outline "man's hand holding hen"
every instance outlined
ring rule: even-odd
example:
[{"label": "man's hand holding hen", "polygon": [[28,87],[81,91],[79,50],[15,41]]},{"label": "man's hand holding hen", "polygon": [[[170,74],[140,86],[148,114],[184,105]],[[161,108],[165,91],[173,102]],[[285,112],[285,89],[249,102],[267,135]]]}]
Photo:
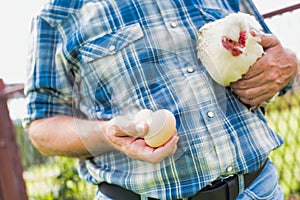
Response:
[{"label": "man's hand holding hen", "polygon": [[274,35],[268,34],[258,34],[254,32],[251,34],[260,36],[261,39],[260,44],[263,46],[265,53],[262,57],[258,59],[254,65],[249,69],[247,73],[243,75],[241,79],[235,82],[230,84],[230,86],[235,94],[236,94],[243,103],[250,105],[255,107],[260,105],[264,102],[270,99],[291,82],[295,77],[297,73],[298,63],[295,53],[282,47],[281,43]]}]

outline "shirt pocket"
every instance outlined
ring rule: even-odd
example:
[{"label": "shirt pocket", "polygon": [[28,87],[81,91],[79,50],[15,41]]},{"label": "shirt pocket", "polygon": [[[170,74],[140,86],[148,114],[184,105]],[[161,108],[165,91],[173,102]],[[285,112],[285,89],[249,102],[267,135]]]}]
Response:
[{"label": "shirt pocket", "polygon": [[125,47],[129,45],[142,38],[143,38],[144,35],[139,23],[134,23],[136,24],[129,25],[121,28],[115,31],[93,39],[85,43],[81,46],[79,50],[80,58],[80,62],[85,63],[91,62],[97,59],[104,58],[102,57],[110,56],[115,54]]}]

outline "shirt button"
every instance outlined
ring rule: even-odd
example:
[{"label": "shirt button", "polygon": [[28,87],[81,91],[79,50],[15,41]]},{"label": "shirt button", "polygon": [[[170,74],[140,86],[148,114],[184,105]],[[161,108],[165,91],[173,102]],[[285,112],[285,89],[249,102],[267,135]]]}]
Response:
[{"label": "shirt button", "polygon": [[233,167],[231,166],[229,166],[226,168],[226,172],[232,172],[233,171]]},{"label": "shirt button", "polygon": [[193,67],[188,67],[187,70],[188,73],[193,73],[195,71]]},{"label": "shirt button", "polygon": [[213,118],[215,116],[214,112],[211,111],[210,110],[207,114],[209,118]]},{"label": "shirt button", "polygon": [[116,46],[112,45],[109,47],[109,51],[114,51],[116,48]]},{"label": "shirt button", "polygon": [[174,22],[171,22],[170,25],[172,28],[176,28],[177,26],[178,25]]}]

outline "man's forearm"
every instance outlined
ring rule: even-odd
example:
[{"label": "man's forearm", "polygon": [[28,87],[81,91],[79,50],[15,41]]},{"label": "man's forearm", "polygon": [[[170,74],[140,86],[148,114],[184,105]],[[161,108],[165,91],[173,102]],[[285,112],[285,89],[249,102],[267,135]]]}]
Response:
[{"label": "man's forearm", "polygon": [[101,132],[102,128],[107,122],[93,121],[83,120],[71,117],[72,116],[58,116],[50,118],[39,119],[32,122],[29,128],[29,135],[32,142],[37,149],[43,154],[49,156],[55,156],[80,157],[86,157],[95,156],[95,154],[100,154],[112,150],[112,147],[104,141],[104,138]]}]

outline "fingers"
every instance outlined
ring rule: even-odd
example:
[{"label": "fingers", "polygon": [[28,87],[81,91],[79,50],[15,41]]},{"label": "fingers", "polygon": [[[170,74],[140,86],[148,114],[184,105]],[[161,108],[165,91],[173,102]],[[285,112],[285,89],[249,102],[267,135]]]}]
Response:
[{"label": "fingers", "polygon": [[176,152],[177,148],[177,144],[179,140],[179,137],[176,135],[175,135],[171,137],[169,141],[162,146],[158,148],[158,150],[165,151],[166,151],[167,155],[172,155]]},{"label": "fingers", "polygon": [[256,105],[260,105],[264,100],[266,93],[258,94],[251,91],[255,91],[253,90],[241,90],[238,89],[234,90],[234,92],[238,97],[240,101],[247,105],[256,106]]},{"label": "fingers", "polygon": [[160,162],[167,157],[174,154],[176,152],[177,148],[177,143],[179,139],[178,136],[174,135],[167,143],[162,146],[156,148],[150,147],[146,144],[144,140],[140,138],[126,137],[116,137],[114,141],[119,147],[117,149],[125,154],[129,157],[133,159],[156,164]]},{"label": "fingers", "polygon": [[250,67],[247,73],[243,75],[242,79],[247,80],[245,79],[250,79],[254,77],[259,75],[264,72],[265,68],[267,68],[272,61],[274,59],[269,59],[273,57],[274,52],[272,48],[275,47],[281,49],[282,49],[282,47],[279,41],[274,35],[270,34],[259,33],[255,31],[251,31],[251,34],[255,37],[259,38],[258,43],[260,43],[264,49],[265,51],[263,55],[253,64],[254,65]]},{"label": "fingers", "polygon": [[257,60],[255,65],[254,63],[254,65],[250,67],[246,74],[243,74],[241,80],[245,80],[243,81],[249,80],[251,81],[253,77],[255,77],[263,73],[264,69],[259,63],[260,59],[258,61]]},{"label": "fingers", "polygon": [[160,162],[167,157],[174,154],[176,152],[177,148],[177,144],[179,139],[177,135],[178,134],[176,134],[171,137],[169,141],[163,145],[159,147],[155,148],[148,146],[142,138],[128,137],[114,137],[110,140],[116,149],[125,154],[129,157],[133,159],[151,163],[155,163],[155,164]]},{"label": "fingers", "polygon": [[240,101],[248,105],[254,106],[258,106],[263,103],[263,102],[268,100],[278,93],[279,89],[279,86],[270,74],[269,72],[268,75],[262,73],[258,75],[249,79],[242,79],[236,82],[230,84],[232,90],[238,97]]},{"label": "fingers", "polygon": [[279,90],[277,85],[271,82],[267,83],[259,85],[259,84],[249,88],[244,87],[237,87],[235,86],[231,88],[232,90],[236,95],[239,99],[239,100],[245,104],[253,106],[258,106],[262,104],[264,102],[270,99],[278,93],[278,89]]},{"label": "fingers", "polygon": [[179,139],[177,135],[172,136],[169,141],[163,145],[157,148],[153,148],[146,145],[145,141],[142,139],[138,139],[129,143],[123,143],[122,147],[122,151],[128,156],[134,159],[143,161],[156,164],[160,162],[167,157],[174,154],[176,152],[177,148],[177,143]]},{"label": "fingers", "polygon": [[152,153],[147,156],[146,156],[152,164],[153,163],[158,163],[160,162],[167,157],[174,154],[175,153],[177,149],[177,145],[179,138],[178,136],[173,136],[167,143],[162,146],[159,147],[155,149],[154,150]]},{"label": "fingers", "polygon": [[260,38],[259,44],[261,44],[264,49],[265,49],[276,46],[279,44],[280,44],[280,42],[276,36],[272,34],[266,34],[259,32],[261,33],[259,33],[254,30],[252,30],[251,33],[254,37],[256,37]]},{"label": "fingers", "polygon": [[263,103],[264,102],[272,98],[272,96],[268,93],[264,93],[264,94],[252,98],[248,97],[239,97],[240,101],[247,105],[249,105],[253,107],[257,107]]}]

